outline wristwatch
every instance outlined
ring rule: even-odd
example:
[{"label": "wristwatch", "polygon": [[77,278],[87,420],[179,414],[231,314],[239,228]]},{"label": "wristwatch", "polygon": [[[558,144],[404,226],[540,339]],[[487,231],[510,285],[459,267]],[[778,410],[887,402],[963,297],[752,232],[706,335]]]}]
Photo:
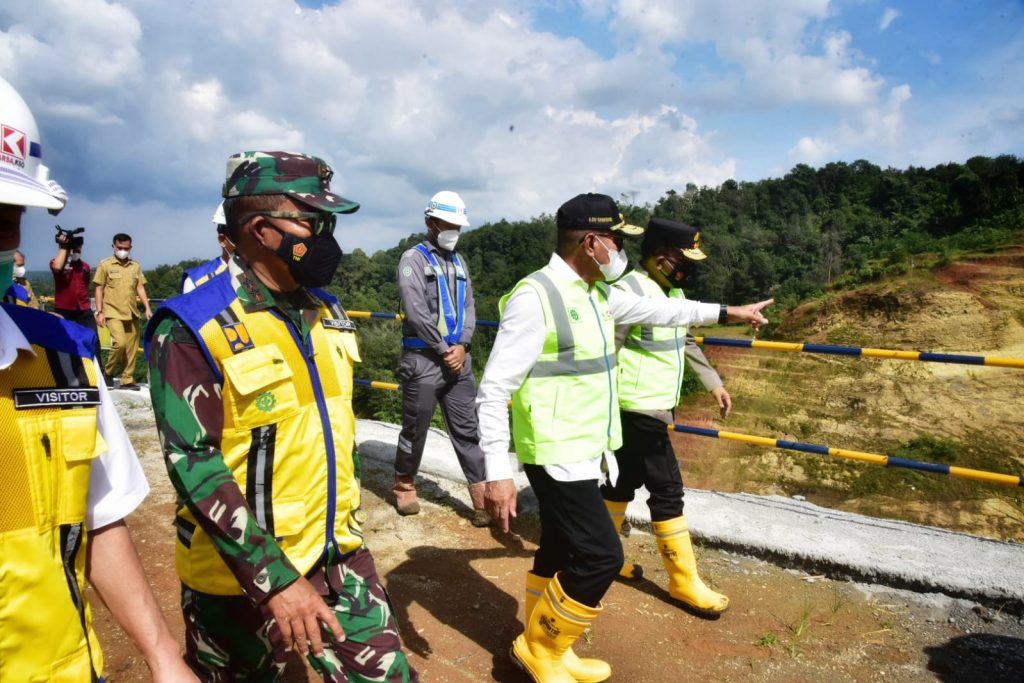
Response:
[{"label": "wristwatch", "polygon": [[471,352],[471,342],[459,342],[458,344],[463,346],[465,350],[466,354],[467,353]]},{"label": "wristwatch", "polygon": [[720,310],[718,320],[718,324],[726,324],[728,320],[728,306],[725,304],[720,304]]}]

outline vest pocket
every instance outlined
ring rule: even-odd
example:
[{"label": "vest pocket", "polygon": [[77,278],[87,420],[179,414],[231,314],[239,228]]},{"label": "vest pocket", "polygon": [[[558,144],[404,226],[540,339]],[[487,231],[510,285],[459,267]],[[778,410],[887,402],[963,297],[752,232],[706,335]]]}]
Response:
[{"label": "vest pocket", "polygon": [[328,334],[332,345],[341,358],[347,361],[350,365],[362,361],[358,347],[358,342],[354,333],[350,332],[338,332]]},{"label": "vest pocket", "polygon": [[98,434],[95,408],[78,408],[59,412],[49,412],[35,416],[19,418],[18,423],[30,477],[33,509],[37,526],[43,528],[79,523],[85,518],[90,471],[92,460],[107,445]]},{"label": "vest pocket", "polygon": [[227,380],[226,389],[236,426],[244,428],[277,423],[297,412],[299,408],[296,394],[292,379],[293,373],[280,349],[276,345],[270,344],[254,348],[223,360],[224,374]]},{"label": "vest pocket", "polygon": [[278,537],[286,539],[303,531],[306,524],[305,500],[301,498],[296,499],[278,500],[273,502],[274,518],[274,526],[273,533]]},{"label": "vest pocket", "polygon": [[54,663],[51,667],[49,677],[37,679],[54,683],[80,683],[91,679],[92,671],[92,665],[87,647],[83,646],[78,650]]}]

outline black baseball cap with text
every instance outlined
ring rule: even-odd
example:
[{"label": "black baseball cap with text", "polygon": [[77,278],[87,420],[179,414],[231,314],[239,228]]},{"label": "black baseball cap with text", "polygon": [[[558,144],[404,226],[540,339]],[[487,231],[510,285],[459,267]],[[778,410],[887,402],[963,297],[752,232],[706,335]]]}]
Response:
[{"label": "black baseball cap with text", "polygon": [[605,231],[626,237],[638,237],[644,234],[644,228],[626,223],[614,200],[607,195],[592,193],[580,194],[564,203],[556,212],[556,225],[559,230],[582,230]]}]

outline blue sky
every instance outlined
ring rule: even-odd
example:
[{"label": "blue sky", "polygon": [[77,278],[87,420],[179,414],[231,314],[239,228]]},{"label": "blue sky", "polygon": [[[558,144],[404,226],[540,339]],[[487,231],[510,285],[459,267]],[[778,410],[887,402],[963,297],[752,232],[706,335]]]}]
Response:
[{"label": "blue sky", "polygon": [[[562,201],[584,190],[652,202],[669,189],[783,175],[794,165],[864,158],[883,166],[932,165],[979,155],[1024,154],[1024,12],[1020,2],[892,2],[869,0],[776,0],[771,3],[724,3],[720,0],[433,0],[350,0],[330,3],[286,0],[214,0],[188,4],[135,0],[39,0],[0,5],[0,74],[14,84],[33,108],[44,139],[44,161],[72,197],[60,223],[88,226],[86,257],[94,262],[109,252],[110,235],[121,230],[135,235],[135,254],[146,267],[217,252],[210,217],[219,199],[225,157],[243,149],[289,149],[320,154],[336,169],[336,190],[363,203],[360,212],[342,220],[339,238],[345,250],[386,248],[422,226],[422,206],[434,191],[451,188],[464,195],[473,224],[552,213]],[[42,267],[52,248],[52,219],[40,211],[30,212],[23,241],[31,268]]]}]

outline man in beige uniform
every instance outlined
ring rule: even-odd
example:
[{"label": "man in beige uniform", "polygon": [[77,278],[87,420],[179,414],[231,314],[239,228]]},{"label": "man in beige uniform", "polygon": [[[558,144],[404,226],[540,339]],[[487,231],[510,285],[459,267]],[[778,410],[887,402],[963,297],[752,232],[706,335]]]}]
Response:
[{"label": "man in beige uniform", "polygon": [[140,265],[130,257],[132,242],[130,235],[118,232],[113,239],[114,255],[100,262],[94,276],[97,325],[108,328],[112,347],[105,366],[106,376],[112,379],[120,372],[120,388],[137,389],[134,377],[135,359],[141,336],[140,314],[137,304],[136,297],[142,301],[147,321],[152,315],[144,286],[146,281]]}]

